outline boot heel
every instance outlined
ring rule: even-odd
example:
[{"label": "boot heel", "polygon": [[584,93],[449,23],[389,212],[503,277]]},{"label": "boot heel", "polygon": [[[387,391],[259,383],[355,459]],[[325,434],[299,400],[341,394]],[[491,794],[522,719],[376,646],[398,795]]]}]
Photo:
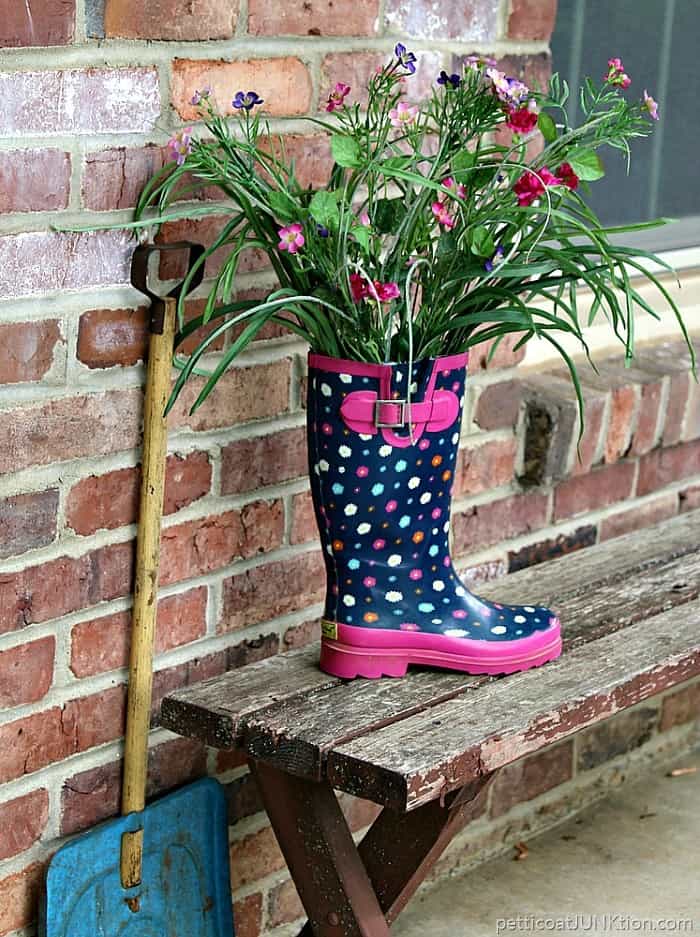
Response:
[{"label": "boot heel", "polygon": [[372,679],[384,676],[401,677],[406,674],[409,661],[407,655],[399,654],[374,654],[363,649],[349,646],[335,640],[322,638],[320,660],[320,667],[324,672],[343,679],[353,679],[359,676]]}]

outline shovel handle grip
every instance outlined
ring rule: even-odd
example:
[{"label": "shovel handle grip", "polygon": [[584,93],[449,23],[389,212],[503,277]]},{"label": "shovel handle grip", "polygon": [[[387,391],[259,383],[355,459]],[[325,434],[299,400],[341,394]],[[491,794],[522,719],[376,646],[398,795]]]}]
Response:
[{"label": "shovel handle grip", "polygon": [[[177,300],[174,296],[161,299],[164,307],[164,319],[162,333],[152,332],[150,338],[144,411],[143,449],[139,523],[137,542],[127,707],[122,805],[123,815],[144,810],[147,778],[148,745],[153,677],[152,668],[157,605],[161,523],[163,505],[167,443],[167,427],[164,413],[169,395]],[[122,840],[120,869],[123,888],[130,888],[139,884],[141,878],[143,830],[124,834]]]}]

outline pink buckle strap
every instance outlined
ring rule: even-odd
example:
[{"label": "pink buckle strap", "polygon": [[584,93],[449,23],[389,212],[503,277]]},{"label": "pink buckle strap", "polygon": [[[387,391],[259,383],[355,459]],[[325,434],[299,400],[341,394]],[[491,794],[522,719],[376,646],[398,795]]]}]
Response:
[{"label": "pink buckle strap", "polygon": [[353,431],[375,436],[379,429],[387,428],[400,429],[410,425],[433,432],[444,430],[453,424],[459,413],[459,401],[454,392],[446,390],[437,390],[431,399],[408,403],[404,400],[382,400],[374,391],[355,391],[346,396],[340,408],[341,416],[348,427]]}]

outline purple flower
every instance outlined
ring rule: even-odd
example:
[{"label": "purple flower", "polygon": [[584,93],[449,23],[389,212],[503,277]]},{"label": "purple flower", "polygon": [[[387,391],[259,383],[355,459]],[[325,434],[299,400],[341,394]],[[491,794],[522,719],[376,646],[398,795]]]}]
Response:
[{"label": "purple flower", "polygon": [[212,88],[206,85],[202,91],[196,90],[195,91],[191,99],[191,105],[198,106],[207,100],[212,94]]},{"label": "purple flower", "polygon": [[317,231],[318,235],[322,238],[329,238],[329,229],[321,224],[317,224]]},{"label": "purple flower", "polygon": [[183,165],[187,157],[192,151],[192,144],[191,137],[192,127],[186,127],[175,133],[169,140],[167,146],[171,157],[179,166]]},{"label": "purple flower", "polygon": [[408,73],[415,74],[416,70],[415,63],[417,59],[413,52],[408,52],[402,43],[398,43],[395,47],[394,51],[399,65],[407,69]]},{"label": "purple flower", "polygon": [[442,69],[437,79],[438,84],[446,86],[450,86],[454,89],[458,88],[461,82],[460,76],[456,73],[448,75],[446,71]]},{"label": "purple flower", "polygon": [[263,99],[259,97],[255,91],[250,91],[246,93],[239,91],[236,94],[232,102],[233,108],[240,109],[250,110],[255,106],[264,103]]},{"label": "purple flower", "polygon": [[644,91],[644,96],[642,108],[647,111],[651,118],[657,121],[659,120],[658,111],[658,102],[655,101],[652,96],[648,94],[646,88]]},{"label": "purple flower", "polygon": [[484,265],[484,269],[488,272],[492,272],[494,268],[500,261],[503,257],[505,253],[504,248],[499,245],[491,259],[487,260]]}]

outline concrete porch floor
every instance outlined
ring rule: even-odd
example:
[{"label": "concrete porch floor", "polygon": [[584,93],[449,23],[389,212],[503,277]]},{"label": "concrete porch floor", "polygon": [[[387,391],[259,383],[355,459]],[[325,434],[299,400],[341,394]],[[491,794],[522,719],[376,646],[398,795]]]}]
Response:
[{"label": "concrete porch floor", "polygon": [[528,855],[522,862],[506,857],[490,861],[471,871],[444,880],[414,899],[391,930],[398,937],[492,937],[499,934],[534,933],[597,934],[671,932],[700,934],[700,750],[680,760],[675,767],[697,767],[697,773],[673,778],[667,776],[670,768],[654,768],[645,780],[623,787],[560,826],[527,843]]}]

